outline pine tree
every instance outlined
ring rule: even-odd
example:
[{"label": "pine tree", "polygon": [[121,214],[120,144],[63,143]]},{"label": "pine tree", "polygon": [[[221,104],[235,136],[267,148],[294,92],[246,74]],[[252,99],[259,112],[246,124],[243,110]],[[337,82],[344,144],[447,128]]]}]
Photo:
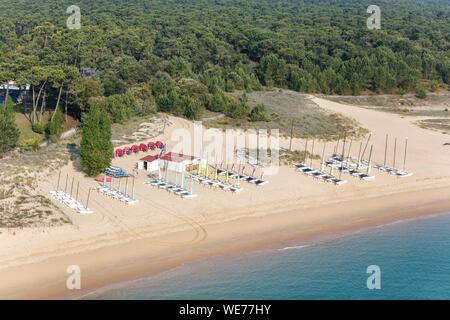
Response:
[{"label": "pine tree", "polygon": [[15,114],[13,109],[13,105],[9,96],[5,105],[0,105],[0,153],[6,152],[14,148],[17,144],[20,136],[20,132],[15,122]]},{"label": "pine tree", "polygon": [[80,158],[80,163],[87,175],[92,176],[99,174],[107,167],[111,164],[113,152],[113,146],[111,140],[112,136],[111,131],[111,121],[108,114],[97,105],[93,104],[89,112],[84,118],[82,136]]},{"label": "pine tree", "polygon": [[64,115],[59,107],[55,112],[54,114],[48,122],[45,128],[45,132],[48,139],[49,139],[53,142],[56,142],[60,137],[64,130],[64,121],[65,123]]},{"label": "pine tree", "polygon": [[208,106],[208,109],[214,112],[223,112],[226,108],[226,99],[223,93],[222,92],[218,92],[214,94],[211,101]]},{"label": "pine tree", "polygon": [[202,108],[201,104],[197,101],[198,100],[185,98],[183,103],[184,107],[184,111],[183,115],[187,118],[193,120],[199,119],[201,117],[202,109]]},{"label": "pine tree", "polygon": [[250,121],[254,122],[261,121],[267,121],[268,119],[266,112],[266,109],[264,104],[258,104],[252,109],[249,115]]}]

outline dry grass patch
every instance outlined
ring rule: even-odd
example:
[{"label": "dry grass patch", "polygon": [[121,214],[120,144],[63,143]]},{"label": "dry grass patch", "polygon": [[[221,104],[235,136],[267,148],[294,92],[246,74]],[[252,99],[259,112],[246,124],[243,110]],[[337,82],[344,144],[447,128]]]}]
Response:
[{"label": "dry grass patch", "polygon": [[[248,102],[251,108],[259,104],[264,104],[269,121],[265,122],[252,122],[247,119],[233,119],[225,117],[204,122],[205,126],[209,127],[224,128],[259,129],[280,129],[280,136],[290,136],[291,130],[293,124],[293,136],[301,138],[315,138],[329,140],[334,140],[341,137],[346,130],[348,136],[361,137],[368,133],[367,129],[362,128],[358,122],[341,114],[333,113],[326,111],[310,100],[310,96],[291,91],[283,90],[275,91],[263,91],[247,93]],[[239,92],[232,94],[236,98],[240,98],[243,94]]]},{"label": "dry grass patch", "polygon": [[67,163],[70,157],[67,146],[61,145],[53,145],[36,151],[14,152],[0,160],[0,228],[13,228],[46,227],[57,226],[70,223],[69,218],[47,198],[39,193],[38,186],[38,180],[49,175],[52,171],[56,170]]}]

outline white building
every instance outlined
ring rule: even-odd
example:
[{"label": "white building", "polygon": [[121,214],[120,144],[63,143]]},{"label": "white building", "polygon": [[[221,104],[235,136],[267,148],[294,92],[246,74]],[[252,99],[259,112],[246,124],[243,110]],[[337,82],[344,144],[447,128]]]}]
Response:
[{"label": "white building", "polygon": [[201,159],[196,157],[177,153],[170,152],[165,154],[161,156],[147,156],[139,160],[138,165],[138,170],[145,170],[149,172],[153,172],[158,171],[159,168],[164,169],[171,171],[180,173],[193,170],[201,163]]},{"label": "white building", "polygon": [[150,155],[143,158],[138,161],[138,169],[141,170],[145,170],[149,172],[153,172],[158,171],[160,162],[159,156],[158,155],[154,156],[150,156]]}]

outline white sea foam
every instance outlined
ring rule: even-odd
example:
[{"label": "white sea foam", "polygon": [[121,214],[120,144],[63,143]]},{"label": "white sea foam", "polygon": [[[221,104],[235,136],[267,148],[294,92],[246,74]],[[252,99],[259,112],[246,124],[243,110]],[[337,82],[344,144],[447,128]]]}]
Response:
[{"label": "white sea foam", "polygon": [[308,247],[308,245],[300,245],[298,246],[291,246],[278,249],[278,251],[282,251],[293,250],[302,249]]}]

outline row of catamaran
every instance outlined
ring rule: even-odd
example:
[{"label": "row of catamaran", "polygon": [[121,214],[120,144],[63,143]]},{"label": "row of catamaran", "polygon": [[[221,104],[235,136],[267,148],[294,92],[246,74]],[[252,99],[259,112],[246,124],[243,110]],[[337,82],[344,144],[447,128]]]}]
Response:
[{"label": "row of catamaran", "polygon": [[[349,149],[346,156],[346,138],[344,138],[342,153],[338,154],[339,146],[339,140],[335,148],[333,154],[327,161],[325,158],[326,143],[324,144],[322,156],[321,168],[316,170],[313,166],[313,161],[315,141],[313,140],[310,161],[310,165],[307,164],[308,144],[307,140],[305,144],[305,159],[304,163],[294,165],[295,170],[317,179],[333,183],[336,185],[342,185],[348,182],[342,179],[342,174],[346,174],[365,181],[375,180],[375,177],[371,175],[372,168],[395,175],[402,178],[411,176],[413,174],[405,170],[408,141],[406,137],[403,170],[395,168],[396,160],[397,139],[395,139],[393,167],[387,166],[387,157],[388,135],[386,140],[384,165],[372,164],[373,144],[370,148],[368,161],[364,159],[372,134],[370,134],[363,149],[363,142],[361,142],[358,155],[356,159],[351,156],[351,152],[353,140],[351,140]],[[339,176],[332,175],[334,170],[338,170]]]},{"label": "row of catamaran", "polygon": [[114,179],[112,176],[108,187],[107,182],[107,175],[105,174],[102,185],[98,187],[97,191],[102,194],[107,196],[113,199],[130,205],[138,203],[138,201],[135,197],[134,190],[134,177],[132,183],[132,188],[131,193],[129,193],[128,182],[128,176],[126,179],[126,183],[123,189],[122,178],[117,179],[119,180],[117,191],[115,188],[114,183]]},{"label": "row of catamaran", "polygon": [[[190,188],[188,188],[187,183],[187,179],[184,178],[183,174],[181,178],[181,182],[180,186],[177,181],[174,183],[169,182],[167,176],[163,178],[161,175],[157,178],[151,178],[144,182],[144,184],[153,186],[162,189],[179,196],[184,199],[189,198],[196,198],[198,195],[194,193],[195,185],[190,178]],[[176,180],[178,180],[178,175],[176,172]]]},{"label": "row of catamaran", "polygon": [[[252,175],[247,175],[245,172],[245,165],[240,164],[237,171],[235,171],[235,164],[232,165],[231,170],[228,170],[228,165],[225,169],[223,162],[219,167],[216,163],[216,166],[211,166],[206,164],[204,171],[203,167],[200,163],[196,174],[191,174],[191,176],[196,182],[213,187],[219,188],[226,191],[230,191],[236,193],[242,191],[241,181],[258,186],[267,185],[268,181],[264,179],[264,175],[261,171],[261,178],[256,178],[256,168],[254,165]],[[210,167],[212,169],[211,173]]]},{"label": "row of catamaran", "polygon": [[50,194],[57,200],[68,207],[76,211],[81,214],[90,214],[95,213],[90,209],[88,207],[90,196],[90,188],[86,201],[86,205],[83,205],[79,198],[79,183],[78,181],[75,194],[73,197],[74,185],[74,178],[72,178],[72,184],[71,182],[70,192],[68,192],[68,188],[69,174],[66,175],[66,179],[64,191],[60,190],[61,170],[59,173],[57,188],[55,189],[58,191],[50,191]]},{"label": "row of catamaran", "polygon": [[181,178],[180,183],[178,179],[179,173],[175,171],[175,183],[170,182],[169,176],[168,163],[164,169],[164,176],[162,173],[160,168],[158,168],[158,177],[152,177],[144,182],[144,184],[156,187],[160,189],[165,190],[178,196],[184,199],[192,198],[196,198],[198,194],[195,194],[195,187],[191,177],[189,187],[184,173],[181,173]]},{"label": "row of catamaran", "polygon": [[90,214],[94,213],[92,210],[86,207],[79,201],[75,198],[74,198],[69,194],[63,191],[50,191],[50,194],[57,200],[68,207],[76,211],[81,214]]},{"label": "row of catamaran", "polygon": [[181,173],[175,172],[175,182],[171,181],[167,164],[163,169],[159,168],[158,177],[152,177],[146,181],[144,183],[170,192],[183,198],[194,198],[198,196],[194,193],[195,183],[235,193],[243,192],[243,188],[241,185],[241,180],[257,186],[261,186],[268,183],[264,178],[263,172],[260,179],[255,176],[256,170],[255,166],[252,175],[245,175],[245,167],[240,165],[238,171],[234,171],[234,164],[231,169],[232,170],[225,169],[223,164],[219,167],[218,165],[214,166],[207,164],[204,167],[201,162],[198,166],[196,173]]},{"label": "row of catamaran", "polygon": [[388,148],[389,140],[389,135],[386,135],[385,152],[383,165],[379,164],[373,166],[380,171],[397,176],[401,178],[409,177],[413,175],[413,173],[406,171],[406,165],[408,146],[408,138],[405,138],[405,145],[403,163],[403,168],[401,169],[396,168],[397,154],[397,137],[394,141],[393,162],[392,166],[389,166],[387,163]]}]

